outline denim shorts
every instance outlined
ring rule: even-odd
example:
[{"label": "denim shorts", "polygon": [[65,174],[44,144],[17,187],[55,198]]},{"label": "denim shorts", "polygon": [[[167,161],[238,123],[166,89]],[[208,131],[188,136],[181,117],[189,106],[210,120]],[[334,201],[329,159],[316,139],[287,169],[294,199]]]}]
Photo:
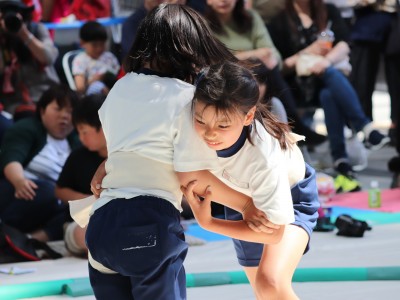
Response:
[{"label": "denim shorts", "polygon": [[[306,231],[310,239],[312,231],[315,227],[318,216],[318,209],[320,205],[318,198],[318,192],[316,182],[315,170],[306,163],[306,173],[305,178],[292,187],[291,191],[295,216],[295,221],[291,224],[301,227]],[[264,244],[256,243],[233,239],[233,241],[239,264],[245,267],[253,267],[258,266],[262,255]],[[225,218],[228,220],[242,220],[242,214],[225,206]],[[308,241],[304,254],[308,251],[310,246]]]}]

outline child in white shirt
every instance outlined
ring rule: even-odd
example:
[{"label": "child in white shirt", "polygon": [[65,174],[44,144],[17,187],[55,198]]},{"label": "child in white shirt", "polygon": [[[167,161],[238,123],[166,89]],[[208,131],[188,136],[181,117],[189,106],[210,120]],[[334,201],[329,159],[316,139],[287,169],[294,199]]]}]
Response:
[{"label": "child in white shirt", "polygon": [[88,21],[80,28],[80,35],[81,45],[84,50],[75,57],[72,63],[72,72],[77,90],[79,92],[83,94],[93,94],[98,93],[107,94],[115,82],[120,68],[120,64],[114,54],[106,50],[107,34],[105,27],[96,21]]},{"label": "child in white shirt", "polygon": [[[290,132],[288,125],[278,121],[259,101],[259,88],[256,80],[248,69],[231,62],[224,62],[204,69],[199,75],[192,108],[196,131],[206,144],[218,154],[219,167],[210,170],[215,176],[231,188],[251,197],[257,209],[263,212],[271,223],[281,225],[279,229],[270,234],[277,236],[273,242],[267,240],[264,234],[249,232],[238,226],[231,226],[231,220],[240,221],[248,214],[260,213],[249,206],[250,202],[238,207],[232,201],[226,202],[225,216],[226,220],[211,218],[210,201],[217,198],[210,192],[219,192],[220,187],[211,184],[204,195],[204,186],[207,182],[202,175],[180,173],[179,177],[185,186],[189,180],[198,179],[182,189],[199,224],[208,230],[233,237],[239,263],[243,266],[258,299],[298,299],[291,286],[292,276],[304,252],[308,250],[309,239],[317,220],[319,203],[314,170],[305,163],[301,152],[295,143],[303,138]],[[193,191],[198,184],[197,191],[203,195],[204,200],[197,198]],[[250,221],[249,226],[257,231],[258,222]]]}]

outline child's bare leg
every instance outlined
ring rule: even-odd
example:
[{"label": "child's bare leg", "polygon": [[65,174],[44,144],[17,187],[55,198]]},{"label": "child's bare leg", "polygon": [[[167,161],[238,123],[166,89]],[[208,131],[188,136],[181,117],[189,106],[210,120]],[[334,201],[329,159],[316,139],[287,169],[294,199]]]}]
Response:
[{"label": "child's bare leg", "polygon": [[84,250],[87,251],[87,249],[85,241],[86,227],[84,228],[82,228],[78,226],[74,228],[74,237],[76,242],[78,246],[79,247]]},{"label": "child's bare leg", "polygon": [[75,256],[84,257],[86,257],[88,251],[86,245],[85,241],[86,227],[84,228],[79,227],[76,222],[72,222],[67,225],[64,236],[64,239],[66,247],[69,251],[69,252]]},{"label": "child's bare leg", "polygon": [[282,300],[295,300],[299,299],[293,290],[292,285],[292,278],[295,270],[303,254],[309,239],[308,235],[305,230],[300,227],[293,225],[287,225],[284,234],[280,243],[275,245],[265,245],[263,254],[260,263],[256,277],[255,292],[257,296],[257,299]]},{"label": "child's bare leg", "polygon": [[255,294],[256,288],[256,277],[258,269],[258,267],[243,267],[244,271],[245,272],[251,286]]}]

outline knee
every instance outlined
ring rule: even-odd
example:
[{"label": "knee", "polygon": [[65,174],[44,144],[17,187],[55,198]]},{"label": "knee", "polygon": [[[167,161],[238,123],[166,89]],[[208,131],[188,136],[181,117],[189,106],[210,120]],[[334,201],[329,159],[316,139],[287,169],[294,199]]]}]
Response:
[{"label": "knee", "polygon": [[332,100],[332,94],[329,88],[325,87],[323,87],[322,89],[321,87],[319,94],[319,98],[322,108],[326,107],[325,106],[333,103]]},{"label": "knee", "polygon": [[339,71],[333,67],[328,67],[323,74],[324,74],[324,77],[327,78],[338,75],[339,73]]},{"label": "knee", "polygon": [[36,190],[35,191],[36,195],[36,199],[35,200],[39,202],[37,203],[48,204],[54,204],[58,203],[57,199],[55,196],[55,184],[52,182],[45,180],[34,180],[34,181],[37,186]]},{"label": "knee", "polygon": [[261,274],[257,274],[255,290],[256,290],[257,299],[281,299],[280,295],[282,294],[284,285],[282,281],[282,277],[277,274],[265,273],[259,273]]},{"label": "knee", "polygon": [[33,180],[37,186],[42,192],[47,194],[54,195],[55,185],[56,184],[48,180],[38,179],[35,180]]}]

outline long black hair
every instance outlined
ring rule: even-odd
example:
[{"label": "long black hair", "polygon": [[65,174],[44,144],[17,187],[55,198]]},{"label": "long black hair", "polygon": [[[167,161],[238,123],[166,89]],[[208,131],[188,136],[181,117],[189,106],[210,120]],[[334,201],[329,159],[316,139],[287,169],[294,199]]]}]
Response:
[{"label": "long black hair", "polygon": [[151,68],[155,70],[166,74],[171,77],[180,79],[188,82],[193,83],[197,73],[201,68],[217,62],[226,60],[237,61],[233,54],[220,42],[214,37],[205,20],[194,10],[187,6],[175,4],[161,4],[150,12],[148,14],[139,26],[136,38],[124,63],[125,72],[138,71],[143,67],[145,63],[149,63]]},{"label": "long black hair", "polygon": [[[269,134],[278,140],[280,145],[283,150],[287,149],[286,133],[290,132],[290,127],[285,123],[279,122],[275,116],[259,101],[259,89],[257,81],[249,69],[240,64],[227,61],[210,66],[204,69],[200,74],[196,84],[196,88],[192,105],[192,111],[194,111],[195,102],[198,101],[205,104],[205,108],[211,106],[215,108],[217,114],[224,114],[229,118],[228,114],[235,113],[245,115],[256,105],[255,120],[259,121],[265,128]],[[249,125],[247,135],[248,140],[252,143],[250,132],[251,129]],[[252,126],[257,130],[255,121]]]}]

